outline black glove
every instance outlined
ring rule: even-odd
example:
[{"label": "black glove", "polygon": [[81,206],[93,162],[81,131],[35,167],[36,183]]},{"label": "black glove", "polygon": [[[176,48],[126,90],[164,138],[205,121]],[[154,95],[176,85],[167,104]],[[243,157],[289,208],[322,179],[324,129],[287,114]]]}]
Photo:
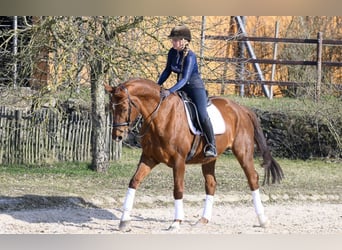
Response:
[{"label": "black glove", "polygon": [[171,94],[170,90],[166,89],[161,89],[160,93],[160,97],[163,99],[167,97]]}]

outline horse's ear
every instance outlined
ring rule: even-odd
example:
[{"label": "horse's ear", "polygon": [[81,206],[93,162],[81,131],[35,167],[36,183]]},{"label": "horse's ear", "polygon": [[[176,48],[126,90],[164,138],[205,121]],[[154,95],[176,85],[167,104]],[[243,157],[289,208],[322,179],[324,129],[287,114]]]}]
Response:
[{"label": "horse's ear", "polygon": [[108,93],[112,93],[114,90],[115,89],[111,86],[105,83],[104,84],[105,89]]}]

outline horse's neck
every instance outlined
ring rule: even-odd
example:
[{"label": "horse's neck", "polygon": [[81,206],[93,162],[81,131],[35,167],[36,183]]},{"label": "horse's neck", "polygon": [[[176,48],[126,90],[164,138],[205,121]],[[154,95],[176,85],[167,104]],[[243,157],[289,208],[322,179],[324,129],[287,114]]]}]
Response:
[{"label": "horse's neck", "polygon": [[153,124],[151,123],[157,123],[155,124],[159,126],[157,127],[163,126],[161,127],[165,126],[162,124],[169,122],[165,113],[169,114],[172,111],[169,109],[174,109],[175,101],[169,97],[168,98],[161,101],[158,92],[158,96],[156,95],[151,94],[147,95],[136,95],[136,101],[139,107],[140,112],[144,119],[145,123],[149,124],[149,126]]},{"label": "horse's neck", "polygon": [[172,111],[171,109],[175,109],[175,106],[177,102],[177,98],[174,96],[170,96],[162,101],[160,101],[160,89],[155,86],[139,82],[134,84],[134,88],[131,93],[132,97],[134,96],[135,101],[138,105],[145,122],[151,125],[151,123],[156,123],[157,127],[164,127],[166,123],[170,122],[166,114],[170,114],[170,112],[175,112],[176,110]]},{"label": "horse's neck", "polygon": [[155,98],[140,98],[140,110],[142,115],[146,121],[152,118],[154,119],[162,109],[162,103],[158,100]]},{"label": "horse's neck", "polygon": [[154,89],[154,88],[147,84],[137,84],[137,82],[131,90],[131,98],[133,99],[134,103],[138,104],[140,111],[144,118],[146,118],[155,110],[158,105],[160,99],[158,90]]}]

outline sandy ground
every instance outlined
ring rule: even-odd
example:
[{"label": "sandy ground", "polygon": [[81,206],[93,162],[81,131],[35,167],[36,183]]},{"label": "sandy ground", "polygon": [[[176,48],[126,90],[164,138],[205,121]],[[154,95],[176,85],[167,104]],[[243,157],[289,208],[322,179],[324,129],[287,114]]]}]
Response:
[{"label": "sandy ground", "polygon": [[[186,217],[179,230],[173,231],[167,231],[172,222],[173,214],[172,203],[164,206],[158,205],[154,208],[134,208],[132,214],[131,231],[125,234],[169,234],[173,233],[180,234],[337,234],[342,234],[342,204],[328,201],[320,202],[293,201],[265,204],[265,211],[272,224],[265,229],[258,226],[257,219],[252,204],[238,203],[214,204],[213,216],[212,220],[208,225],[194,228],[193,224],[200,218],[202,207],[196,204],[184,204]],[[48,207],[41,206],[15,209],[17,200],[12,198],[8,199],[1,198],[0,203],[2,209],[0,213],[0,233],[7,234],[118,234],[123,232],[118,231],[119,219],[121,215],[120,209],[105,208],[98,206],[90,206],[83,202],[81,206],[77,198],[71,198],[69,203],[64,203],[60,206],[56,205]],[[5,203],[8,208],[3,208]],[[8,206],[9,202],[14,206]]]}]

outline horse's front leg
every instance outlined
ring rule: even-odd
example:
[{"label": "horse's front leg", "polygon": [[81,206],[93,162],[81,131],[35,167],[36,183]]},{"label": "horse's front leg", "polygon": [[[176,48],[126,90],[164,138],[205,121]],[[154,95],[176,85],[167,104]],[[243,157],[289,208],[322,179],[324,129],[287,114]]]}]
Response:
[{"label": "horse's front leg", "polygon": [[176,164],[173,168],[174,188],[174,216],[174,220],[170,227],[169,226],[169,230],[172,230],[180,228],[180,225],[184,218],[183,195],[184,191],[184,184],[185,164],[185,160],[184,162]]},{"label": "horse's front leg", "polygon": [[135,193],[140,184],[146,176],[150,173],[152,169],[156,164],[145,161],[144,161],[142,157],[135,173],[131,179],[129,185],[124,202],[123,207],[123,211],[120,222],[119,226],[119,230],[122,231],[129,231],[130,229],[130,223],[131,219],[130,214],[133,208],[134,199],[135,197]]}]

